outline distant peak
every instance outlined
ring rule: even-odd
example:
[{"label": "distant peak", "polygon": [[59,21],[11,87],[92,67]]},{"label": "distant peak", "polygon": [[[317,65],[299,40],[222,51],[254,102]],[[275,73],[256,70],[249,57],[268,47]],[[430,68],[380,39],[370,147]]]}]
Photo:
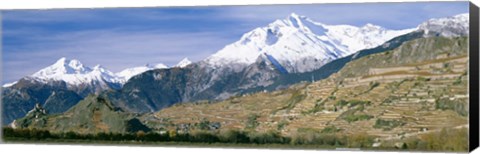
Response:
[{"label": "distant peak", "polygon": [[55,62],[55,63],[40,70],[32,75],[32,77],[34,77],[42,79],[57,79],[66,74],[85,74],[91,71],[91,68],[87,67],[84,66],[79,60],[73,59],[67,59],[66,57],[62,57]]},{"label": "distant peak", "polygon": [[104,69],[104,67],[102,65],[98,64],[96,65],[95,65],[93,69],[95,70]]},{"label": "distant peak", "polygon": [[469,13],[464,13],[462,14],[458,14],[452,17],[457,18],[469,18]]},{"label": "distant peak", "polygon": [[273,23],[280,24],[286,24],[286,26],[290,26],[296,28],[303,29],[307,29],[314,25],[318,26],[319,25],[323,26],[325,24],[315,22],[309,18],[305,16],[294,13],[291,13],[286,19],[279,21],[281,22],[276,21]]},{"label": "distant peak", "polygon": [[461,19],[459,20],[468,20],[469,14],[470,13],[461,13],[463,14],[459,14],[447,17],[433,18],[432,18],[426,22],[439,21],[455,20]]},{"label": "distant peak", "polygon": [[370,24],[372,23],[368,23],[361,27],[362,29],[371,31],[372,30],[380,30],[384,29],[384,28],[378,25]]},{"label": "distant peak", "polygon": [[306,19],[307,17],[303,15],[300,15],[294,12],[292,12],[287,18],[289,17],[299,19]]},{"label": "distant peak", "polygon": [[164,64],[160,63],[155,65],[154,64],[154,68],[168,68],[168,66]]},{"label": "distant peak", "polygon": [[[52,65],[46,68],[48,70],[43,70],[51,73],[56,73],[54,72],[60,73],[60,72],[70,74],[75,72],[78,73],[82,72],[82,73],[86,72],[90,70],[88,67],[84,67],[84,66],[79,60],[73,59],[68,59],[65,57],[63,57],[58,60]],[[58,72],[56,71],[60,71]]]},{"label": "distant peak", "polygon": [[60,62],[64,62],[68,59],[66,57],[62,57],[56,61],[56,63]]},{"label": "distant peak", "polygon": [[379,26],[369,23],[368,23],[363,26],[364,27],[377,27]]},{"label": "distant peak", "polygon": [[363,27],[370,27],[381,28],[381,26],[370,23],[365,24]]},{"label": "distant peak", "polygon": [[176,65],[174,66],[177,67],[184,67],[192,63],[186,56],[185,58],[184,58]]},{"label": "distant peak", "polygon": [[468,13],[463,13],[465,14],[458,14],[453,16],[437,18],[433,18],[428,20],[419,25],[417,28],[424,31],[426,36],[437,36],[439,35],[445,37],[453,37],[464,36],[469,35],[469,17]]},{"label": "distant peak", "polygon": [[61,66],[66,66],[79,67],[83,67],[83,65],[79,60],[75,59],[70,59],[72,60],[65,58],[67,57],[61,57],[61,58],[57,60],[54,64],[54,65]]},{"label": "distant peak", "polygon": [[57,60],[54,64],[54,65],[61,66],[62,66],[69,63],[69,60],[65,57],[61,57],[61,58]]},{"label": "distant peak", "polygon": [[168,66],[164,64],[161,63],[155,64],[148,63],[143,66],[142,67],[151,69],[158,68],[167,68]]},{"label": "distant peak", "polygon": [[295,13],[292,13],[286,18],[292,22],[303,22],[300,20],[308,18],[306,16],[302,16]]},{"label": "distant peak", "polygon": [[82,63],[78,60],[74,59],[73,59],[69,61],[68,65],[76,69],[79,69],[84,67]]},{"label": "distant peak", "polygon": [[294,12],[293,12],[288,16],[298,18],[300,16]]}]

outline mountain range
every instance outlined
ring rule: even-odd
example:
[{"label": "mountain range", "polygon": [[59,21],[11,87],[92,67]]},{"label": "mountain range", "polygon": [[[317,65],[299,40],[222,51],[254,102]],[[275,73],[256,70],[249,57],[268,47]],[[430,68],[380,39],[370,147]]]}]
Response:
[{"label": "mountain range", "polygon": [[[31,75],[25,77],[15,82],[3,85],[2,98],[2,124],[8,123],[15,119],[22,117],[32,108],[34,104],[40,104],[51,113],[60,113],[64,112],[76,104],[81,100],[91,94],[98,94],[107,90],[112,90],[121,89],[124,83],[134,76],[153,69],[167,69],[169,66],[162,64],[148,65],[124,69],[116,74],[98,64],[92,68],[84,65],[79,60],[62,57],[51,65],[42,69]],[[179,64],[173,67],[183,67],[191,63],[186,57]]]},{"label": "mountain range", "polygon": [[[115,133],[132,134],[139,132],[166,134],[167,133],[194,134],[200,131],[219,135],[232,130],[240,130],[257,133],[274,131],[283,136],[295,138],[299,134],[307,132],[306,137],[314,137],[318,134],[344,134],[351,136],[358,134],[372,136],[371,141],[360,147],[369,147],[381,144],[381,147],[398,147],[399,142],[411,145],[422,145],[410,141],[418,138],[422,142],[432,142],[424,139],[426,135],[439,133],[439,136],[445,136],[444,129],[455,130],[468,128],[468,36],[451,37],[435,36],[424,37],[424,33],[416,32],[395,38],[384,45],[333,61],[324,66],[330,69],[332,64],[340,64],[349,59],[338,71],[319,81],[298,83],[281,90],[253,93],[246,95],[233,97],[213,103],[202,101],[172,105],[157,112],[142,114],[133,114],[104,96],[90,95],[62,114],[48,114],[48,110],[38,105],[25,116],[12,122],[10,128],[47,130],[54,133],[63,133],[72,131],[81,134]],[[170,71],[152,71],[157,73],[157,78],[165,78],[179,77],[178,83],[162,82],[168,88],[174,84],[180,84],[189,77],[181,74],[192,73],[181,69],[174,69]],[[156,86],[146,86],[159,83],[147,80],[151,71],[145,73],[145,85],[135,93],[139,98],[154,94],[141,92],[157,91]],[[455,142],[467,143],[468,137],[465,132],[453,135],[463,139]]]},{"label": "mountain range", "polygon": [[276,20],[264,27],[260,27],[246,33],[237,41],[226,46],[222,49],[204,60],[209,64],[215,67],[219,67],[230,66],[234,64],[242,65],[245,67],[252,64],[263,54],[267,54],[274,58],[290,73],[299,73],[311,71],[333,60],[350,55],[360,50],[376,47],[393,38],[416,30],[415,28],[400,30],[390,30],[377,25],[369,24],[359,27],[348,25],[329,25],[313,21],[309,18],[293,13],[285,19]]},{"label": "mountain range", "polygon": [[246,33],[237,41],[224,47],[219,51],[203,60],[193,63],[186,58],[173,67],[168,67],[162,64],[144,66],[126,69],[118,73],[114,73],[99,65],[92,68],[84,66],[79,60],[61,58],[52,65],[45,68],[12,84],[4,85],[3,98],[3,125],[23,116],[38,103],[50,110],[60,113],[65,111],[90,94],[96,94],[108,99],[116,106],[130,112],[153,112],[180,102],[193,102],[201,100],[222,100],[233,96],[265,90],[277,90],[302,81],[318,80],[324,78],[337,71],[346,63],[352,60],[366,55],[391,49],[409,40],[421,37],[442,36],[450,37],[468,35],[468,14],[463,14],[451,17],[428,20],[415,28],[400,30],[390,30],[376,25],[370,24],[360,27],[348,25],[329,25],[313,21],[309,18],[292,13],[285,19],[277,20],[264,27],[260,27]]},{"label": "mountain range", "polygon": [[[128,68],[116,73],[114,73],[98,64],[92,68],[84,65],[78,60],[74,59],[67,59],[66,57],[62,57],[53,64],[42,69],[35,73],[31,75],[26,77],[27,78],[35,80],[46,83],[50,81],[62,81],[66,82],[70,86],[78,86],[84,84],[94,84],[98,87],[100,91],[113,88],[114,89],[118,89],[129,79],[134,76],[142,73],[149,70],[158,69],[163,69],[170,68],[166,65],[161,63],[153,65],[147,64],[143,66]],[[178,64],[172,67],[184,67],[192,63],[188,58],[183,58]],[[19,81],[5,84],[3,86],[4,88],[9,87],[13,85]]]}]

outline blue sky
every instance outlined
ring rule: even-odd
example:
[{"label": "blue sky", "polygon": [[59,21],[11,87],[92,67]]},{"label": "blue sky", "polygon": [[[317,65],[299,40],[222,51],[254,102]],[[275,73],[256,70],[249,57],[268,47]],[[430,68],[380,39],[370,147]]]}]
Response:
[{"label": "blue sky", "polygon": [[115,72],[130,67],[159,63],[173,65],[185,57],[195,61],[201,60],[216,52],[228,44],[236,41],[245,33],[257,27],[264,26],[277,19],[283,19],[293,12],[309,17],[313,20],[327,24],[346,24],[360,26],[371,23],[390,29],[397,29],[412,28],[431,18],[445,17],[468,12],[468,2],[418,2],[414,3],[373,3],[339,4],[293,5],[232,6],[198,7],[123,8],[31,10],[2,11],[2,47],[3,83],[15,81],[53,63],[61,57],[74,58],[91,67],[100,64]]}]

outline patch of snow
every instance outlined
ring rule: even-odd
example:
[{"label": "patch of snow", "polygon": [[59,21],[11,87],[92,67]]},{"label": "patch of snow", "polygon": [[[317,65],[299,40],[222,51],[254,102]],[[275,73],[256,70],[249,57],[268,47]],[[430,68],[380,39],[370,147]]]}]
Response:
[{"label": "patch of snow", "polygon": [[16,84],[18,81],[14,81],[16,82],[7,83],[2,86],[4,88],[10,87]]},{"label": "patch of snow", "polygon": [[148,65],[138,67],[128,68],[124,70],[115,74],[121,81],[123,83],[124,83],[134,76],[135,76],[144,72],[155,69],[163,69],[168,68],[168,66],[160,63],[161,64],[156,64],[152,66],[147,64]]}]

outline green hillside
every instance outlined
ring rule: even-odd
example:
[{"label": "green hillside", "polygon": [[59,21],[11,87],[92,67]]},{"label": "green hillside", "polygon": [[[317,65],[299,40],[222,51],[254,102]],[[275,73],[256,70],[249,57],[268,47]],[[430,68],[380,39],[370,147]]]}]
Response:
[{"label": "green hillside", "polygon": [[150,131],[136,118],[136,115],[124,112],[117,107],[114,107],[109,100],[94,95],[90,95],[63,114],[57,114],[49,115],[43,114],[39,115],[35,114],[27,114],[27,116],[14,122],[17,127],[26,128],[46,129],[55,132],[66,132],[71,131],[79,133],[95,133],[104,132],[121,133],[143,131]]}]

